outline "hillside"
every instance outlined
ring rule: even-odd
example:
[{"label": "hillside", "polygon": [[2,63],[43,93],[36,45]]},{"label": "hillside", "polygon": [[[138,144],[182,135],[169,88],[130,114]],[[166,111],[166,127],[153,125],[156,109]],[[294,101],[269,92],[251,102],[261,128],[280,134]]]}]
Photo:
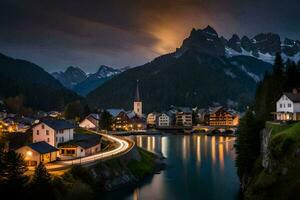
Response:
[{"label": "hillside", "polygon": [[246,199],[297,199],[300,194],[300,179],[299,175],[300,161],[300,148],[299,150],[300,142],[300,122],[292,124],[286,125],[274,124],[268,123],[267,128],[272,131],[271,139],[269,148],[270,152],[270,158],[269,165],[268,169],[265,169],[260,166],[261,158],[258,159],[256,168],[254,171],[253,178],[245,193]]},{"label": "hillside", "polygon": [[56,109],[63,109],[66,103],[82,98],[75,93],[66,89],[54,78],[40,67],[34,64],[24,60],[14,59],[0,54],[0,97],[5,98],[19,96],[23,96],[24,106],[33,108],[34,109],[41,109],[46,111]]},{"label": "hillside", "polygon": [[111,79],[87,95],[87,99],[92,107],[121,107],[127,109],[131,109],[133,99],[136,80],[139,79],[144,111],[162,110],[166,109],[171,105],[179,105],[198,106],[203,107],[217,105],[227,105],[239,109],[243,109],[250,101],[253,97],[257,82],[260,81],[266,72],[272,69],[270,64],[252,55],[250,56],[240,54],[236,55],[228,55],[226,49],[228,49],[213,28],[208,26],[207,28],[198,30],[193,29],[190,36],[184,40],[182,46],[176,50],[176,52],[161,56],[146,64],[129,70]]},{"label": "hillside", "polygon": [[225,105],[227,104],[241,107],[250,101],[253,95],[256,85],[256,80],[248,73],[254,73],[261,70],[256,76],[261,77],[265,71],[261,69],[257,69],[253,66],[261,67],[264,66],[264,69],[272,68],[270,65],[256,59],[253,60],[252,66],[248,64],[243,58],[229,59],[222,57],[218,58],[204,53],[200,53],[194,50],[189,50],[177,58],[172,54],[162,56],[149,63],[142,66],[131,69],[113,78],[87,96],[88,101],[92,106],[109,107],[121,107],[127,109],[131,108],[134,95],[136,80],[139,79],[142,100],[145,111],[158,110],[162,110],[167,108],[171,105],[205,106],[212,105],[212,103]]}]

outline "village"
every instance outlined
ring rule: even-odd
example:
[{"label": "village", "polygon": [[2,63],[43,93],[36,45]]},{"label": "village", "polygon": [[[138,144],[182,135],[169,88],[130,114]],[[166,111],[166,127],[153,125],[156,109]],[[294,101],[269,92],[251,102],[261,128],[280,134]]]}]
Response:
[{"label": "village", "polygon": [[[15,114],[8,113],[4,110],[0,112],[0,134],[16,134],[24,141],[18,142],[26,145],[20,146],[12,144],[7,144],[8,148],[13,149],[18,153],[22,154],[28,166],[37,166],[40,162],[47,163],[51,163],[57,161],[75,161],[78,159],[87,158],[94,155],[101,154],[109,149],[109,142],[115,138],[108,139],[105,135],[118,135],[151,134],[164,132],[185,134],[202,133],[210,135],[219,135],[234,136],[241,114],[232,109],[226,108],[221,106],[201,109],[195,108],[171,106],[169,110],[165,112],[152,112],[147,115],[143,114],[143,103],[140,97],[138,82],[137,83],[133,105],[133,110],[127,111],[123,109],[107,109],[100,111],[103,113],[91,113],[79,122],[72,121],[64,119],[62,112],[54,111],[46,113],[39,113],[37,118],[21,117]],[[300,120],[300,94],[295,88],[292,93],[283,93],[277,102],[276,111],[272,112],[275,121]],[[104,112],[108,113],[111,120],[110,130],[105,130],[101,129],[101,118]],[[27,133],[30,137],[21,137],[19,136]],[[119,144],[129,148],[129,144]],[[106,137],[103,141],[104,136]]]}]

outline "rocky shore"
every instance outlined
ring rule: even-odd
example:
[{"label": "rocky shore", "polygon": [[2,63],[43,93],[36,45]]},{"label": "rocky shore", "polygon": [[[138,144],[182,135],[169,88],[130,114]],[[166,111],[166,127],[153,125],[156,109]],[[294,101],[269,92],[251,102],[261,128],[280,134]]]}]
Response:
[{"label": "rocky shore", "polygon": [[138,147],[134,147],[129,153],[124,155],[120,157],[105,161],[100,162],[96,165],[89,168],[89,170],[98,184],[100,189],[104,191],[112,191],[118,189],[122,187],[136,184],[143,180],[146,177],[154,174],[164,169],[166,165],[163,157],[147,151]]}]

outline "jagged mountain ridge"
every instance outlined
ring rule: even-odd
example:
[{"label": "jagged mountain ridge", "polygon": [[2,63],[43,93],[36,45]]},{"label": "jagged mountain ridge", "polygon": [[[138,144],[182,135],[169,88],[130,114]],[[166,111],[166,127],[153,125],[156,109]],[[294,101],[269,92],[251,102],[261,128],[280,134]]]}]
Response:
[{"label": "jagged mountain ridge", "polygon": [[204,29],[198,29],[200,30],[193,29],[189,37],[184,40],[182,45],[176,52],[177,56],[181,55],[186,49],[194,48],[201,52],[216,56],[220,56],[233,57],[239,55],[251,56],[266,62],[272,63],[275,57],[275,53],[281,53],[284,59],[290,59],[296,62],[300,61],[300,41],[286,38],[282,41],[279,35],[274,33],[261,33],[256,35],[251,39],[244,35],[241,39],[236,33],[228,40],[223,37],[219,37],[217,33],[212,27],[208,26]]},{"label": "jagged mountain ridge", "polygon": [[74,91],[84,96],[101,85],[114,76],[122,72],[121,70],[110,67],[103,65],[101,66],[100,66],[97,72],[93,74],[89,74],[87,78],[83,81],[79,83],[75,86],[73,88]]},{"label": "jagged mountain ridge", "polygon": [[81,82],[85,80],[88,76],[87,75],[81,68],[77,67],[70,66],[64,71],[66,72],[56,72],[52,73],[53,76],[63,84],[66,88],[71,89],[76,85]]},{"label": "jagged mountain ridge", "polygon": [[[226,105],[240,109],[249,103],[253,97],[257,82],[259,82],[266,72],[272,69],[272,65],[252,55],[242,55],[243,51],[239,54],[228,56],[227,49],[238,52],[239,37],[236,35],[229,41],[219,36],[218,33],[211,27],[209,26],[204,29],[197,30],[193,29],[189,37],[184,40],[181,46],[174,52],[161,56],[146,64],[127,71],[114,77],[114,79],[108,81],[94,91],[87,95],[87,99],[92,107],[100,107],[104,108],[117,107],[128,109],[132,108],[133,93],[136,79],[140,80],[141,95],[143,100],[145,111],[162,110],[166,109],[171,105],[205,106],[220,105]],[[262,52],[267,52],[266,47],[264,51],[260,50],[258,56]]]},{"label": "jagged mountain ridge", "polygon": [[127,70],[129,67],[118,69],[103,65],[101,65],[98,70],[94,73],[87,74],[80,68],[71,66],[66,69],[65,72],[55,72],[51,74],[58,80],[67,88],[72,90],[83,96],[85,95],[99,86],[114,76],[122,72]]}]

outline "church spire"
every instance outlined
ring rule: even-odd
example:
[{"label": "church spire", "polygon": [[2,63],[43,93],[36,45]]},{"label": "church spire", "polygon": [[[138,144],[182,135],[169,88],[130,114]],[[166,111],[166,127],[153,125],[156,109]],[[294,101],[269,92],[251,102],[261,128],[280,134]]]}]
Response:
[{"label": "church spire", "polygon": [[139,80],[137,80],[136,91],[135,98],[135,102],[140,102],[141,100],[140,101],[139,87],[138,82],[139,84]]}]

